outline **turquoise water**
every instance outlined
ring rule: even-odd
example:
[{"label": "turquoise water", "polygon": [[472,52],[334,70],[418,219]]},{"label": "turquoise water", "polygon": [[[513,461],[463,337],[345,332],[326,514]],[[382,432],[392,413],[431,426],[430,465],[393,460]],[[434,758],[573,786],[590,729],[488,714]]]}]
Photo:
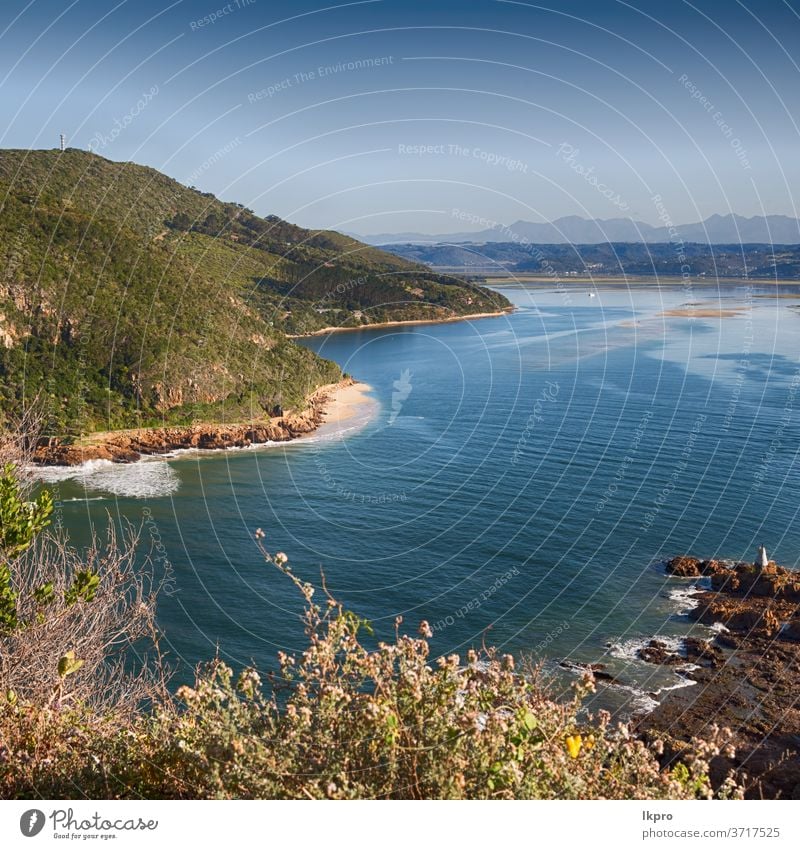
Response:
[{"label": "turquoise water", "polygon": [[[270,549],[286,551],[297,573],[316,581],[322,567],[332,590],[388,639],[399,614],[412,632],[423,618],[434,626],[433,649],[443,654],[487,641],[510,651],[543,659],[607,660],[640,690],[649,692],[678,683],[674,675],[631,661],[632,648],[651,635],[685,633],[686,581],[665,578],[657,561],[677,553],[750,559],[761,541],[776,560],[795,567],[800,559],[798,450],[800,430],[800,313],[790,308],[800,300],[773,288],[621,288],[589,290],[576,285],[568,290],[504,289],[519,308],[511,315],[468,322],[334,334],[304,342],[371,386],[378,412],[347,422],[347,433],[330,432],[297,444],[150,461],[130,467],[95,467],[80,481],[54,471],[62,518],[77,543],[85,541],[90,525],[103,526],[107,515],[144,524],[143,538],[157,541],[159,564],[169,561],[175,591],[160,600],[160,620],[174,658],[191,665],[217,651],[232,663],[272,668],[276,651],[303,647],[296,595],[284,577],[260,561],[251,533],[261,526]],[[738,309],[735,316],[702,318],[701,309]],[[697,317],[660,315],[690,303]]]}]

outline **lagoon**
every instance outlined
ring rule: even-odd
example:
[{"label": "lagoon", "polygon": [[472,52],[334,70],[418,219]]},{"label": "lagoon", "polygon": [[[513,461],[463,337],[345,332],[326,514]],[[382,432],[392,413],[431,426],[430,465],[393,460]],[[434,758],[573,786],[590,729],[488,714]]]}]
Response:
[{"label": "lagoon", "polygon": [[78,545],[111,517],[142,525],[143,543],[157,543],[157,565],[170,571],[172,590],[160,598],[159,617],[172,660],[187,667],[218,653],[231,663],[273,669],[275,653],[303,648],[298,597],[285,578],[260,560],[252,532],[263,527],[268,549],[286,551],[296,573],[316,582],[322,569],[332,592],[372,623],[378,638],[392,636],[398,615],[412,634],[424,618],[433,628],[432,650],[444,654],[486,642],[553,667],[557,660],[604,661],[631,686],[624,697],[634,706],[648,706],[663,688],[684,684],[673,673],[635,661],[635,649],[653,635],[674,636],[691,630],[681,611],[691,604],[686,581],[665,577],[660,562],[683,551],[706,557],[752,559],[760,542],[778,562],[795,568],[800,562],[798,445],[800,433],[799,289],[728,283],[693,287],[516,286],[502,289],[518,308],[508,316],[445,324],[379,328],[301,340],[372,388],[372,401],[355,417],[294,443],[210,454],[197,452],[125,466],[96,465],[87,473],[47,472],[57,487],[60,517]]}]

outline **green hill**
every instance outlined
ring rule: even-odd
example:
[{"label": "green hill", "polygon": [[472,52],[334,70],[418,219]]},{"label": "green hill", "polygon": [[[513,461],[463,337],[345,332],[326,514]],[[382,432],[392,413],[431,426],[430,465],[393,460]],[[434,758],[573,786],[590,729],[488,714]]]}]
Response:
[{"label": "green hill", "polygon": [[509,306],[502,296],[443,275],[333,232],[304,230],[271,215],[262,219],[246,208],[184,186],[153,169],[71,149],[64,152],[1,150],[0,158],[0,416],[15,412],[42,390],[49,398],[50,432],[72,433],[139,425],[235,419],[298,406],[312,389],[339,378],[339,368],[290,341],[285,335],[307,333],[328,326],[355,326],[395,320],[430,319],[498,310]]}]

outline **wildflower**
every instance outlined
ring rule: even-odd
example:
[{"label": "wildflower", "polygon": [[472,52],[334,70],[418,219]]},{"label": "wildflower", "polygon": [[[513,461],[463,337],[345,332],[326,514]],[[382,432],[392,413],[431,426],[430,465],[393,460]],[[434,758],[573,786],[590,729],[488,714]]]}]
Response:
[{"label": "wildflower", "polygon": [[574,759],[578,757],[583,743],[581,735],[576,734],[565,737],[566,746],[570,757]]},{"label": "wildflower", "polygon": [[433,635],[433,632],[427,620],[423,620],[419,626],[418,633],[424,638],[430,639]]},{"label": "wildflower", "polygon": [[260,677],[255,669],[249,668],[242,671],[239,677],[238,684],[239,691],[252,698],[260,687],[261,683]]},{"label": "wildflower", "polygon": [[176,692],[176,697],[188,703],[191,701],[197,696],[197,692],[189,686],[183,685]]},{"label": "wildflower", "polygon": [[285,564],[289,561],[287,555],[283,552],[280,551],[275,554],[274,559],[276,565],[280,566]]},{"label": "wildflower", "polygon": [[265,534],[263,530],[260,527],[256,529],[255,534],[255,538],[261,540],[259,539],[264,539],[266,535]]}]

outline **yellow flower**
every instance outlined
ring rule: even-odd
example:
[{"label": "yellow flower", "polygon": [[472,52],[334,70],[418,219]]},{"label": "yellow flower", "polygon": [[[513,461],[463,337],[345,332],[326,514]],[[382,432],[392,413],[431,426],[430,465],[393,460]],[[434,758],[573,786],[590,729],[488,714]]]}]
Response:
[{"label": "yellow flower", "polygon": [[566,737],[566,746],[569,754],[573,759],[577,758],[580,752],[582,744],[582,737],[578,734],[577,734]]},{"label": "yellow flower", "polygon": [[587,750],[591,750],[595,744],[595,735],[589,735],[587,739],[584,741],[584,745]]}]

